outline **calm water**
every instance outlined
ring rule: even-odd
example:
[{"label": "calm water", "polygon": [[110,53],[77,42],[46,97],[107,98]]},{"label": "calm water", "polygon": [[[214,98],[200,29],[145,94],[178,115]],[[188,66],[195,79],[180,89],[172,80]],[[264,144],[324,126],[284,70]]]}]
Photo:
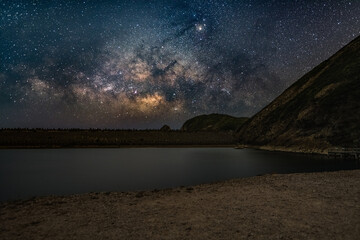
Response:
[{"label": "calm water", "polygon": [[275,153],[264,151],[246,149],[240,150],[229,148],[127,148],[122,149],[33,149],[11,150],[0,150],[0,201],[24,198],[54,194],[58,195],[100,191],[146,190],[207,183],[234,178],[253,176],[268,173],[286,173],[324,171],[359,168],[359,163],[349,160],[345,161],[335,160],[296,154],[282,153]]}]

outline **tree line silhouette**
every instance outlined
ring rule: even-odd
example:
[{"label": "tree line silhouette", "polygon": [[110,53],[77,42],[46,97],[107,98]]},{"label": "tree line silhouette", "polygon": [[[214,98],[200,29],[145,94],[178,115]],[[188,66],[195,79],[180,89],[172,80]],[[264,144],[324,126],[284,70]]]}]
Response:
[{"label": "tree line silhouette", "polygon": [[4,128],[0,130],[0,146],[5,147],[73,147],[100,146],[107,147],[135,146],[137,145],[142,146],[151,145],[155,146],[178,145],[232,145],[236,143],[236,139],[231,132],[207,131],[195,131],[171,130],[167,128],[162,130],[154,129],[98,129],[94,128],[86,129],[75,128],[65,129],[60,128],[54,129],[32,128]]}]

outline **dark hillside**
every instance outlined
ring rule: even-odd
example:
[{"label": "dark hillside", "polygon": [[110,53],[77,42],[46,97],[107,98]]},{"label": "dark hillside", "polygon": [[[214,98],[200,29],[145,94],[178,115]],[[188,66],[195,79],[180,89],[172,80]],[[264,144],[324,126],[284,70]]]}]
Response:
[{"label": "dark hillside", "polygon": [[238,136],[240,143],[244,144],[277,148],[308,152],[323,152],[332,147],[359,147],[360,143],[360,37],[358,37],[327,60],[322,63],[305,75],[291,86],[287,90],[261,111],[244,124],[238,132]]},{"label": "dark hillside", "polygon": [[188,131],[234,131],[238,129],[244,122],[248,120],[248,118],[239,118],[223,114],[210,114],[208,115],[203,115],[197,116],[186,121],[183,125],[181,129],[181,130]]}]

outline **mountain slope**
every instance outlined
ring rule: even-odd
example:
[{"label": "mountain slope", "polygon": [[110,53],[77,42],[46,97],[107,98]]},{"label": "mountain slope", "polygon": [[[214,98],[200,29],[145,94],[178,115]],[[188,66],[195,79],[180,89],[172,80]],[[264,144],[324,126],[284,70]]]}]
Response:
[{"label": "mountain slope", "polygon": [[240,143],[249,145],[266,146],[275,149],[309,152],[325,152],[330,147],[338,146],[349,147],[358,147],[360,144],[360,36],[355,39],[327,60],[322,63],[301,78],[286,90],[277,98],[242,126],[238,132],[238,136]]},{"label": "mountain slope", "polygon": [[234,131],[245,122],[249,118],[239,118],[223,114],[212,114],[208,115],[203,115],[197,116],[186,121],[181,128],[181,130],[188,131],[229,131],[233,130]]}]

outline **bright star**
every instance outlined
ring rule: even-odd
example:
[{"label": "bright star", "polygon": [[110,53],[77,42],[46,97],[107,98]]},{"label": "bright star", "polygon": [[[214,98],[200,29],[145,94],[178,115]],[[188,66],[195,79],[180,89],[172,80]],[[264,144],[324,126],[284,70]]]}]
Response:
[{"label": "bright star", "polygon": [[200,32],[204,30],[205,29],[205,25],[203,24],[195,24],[196,30]]}]

